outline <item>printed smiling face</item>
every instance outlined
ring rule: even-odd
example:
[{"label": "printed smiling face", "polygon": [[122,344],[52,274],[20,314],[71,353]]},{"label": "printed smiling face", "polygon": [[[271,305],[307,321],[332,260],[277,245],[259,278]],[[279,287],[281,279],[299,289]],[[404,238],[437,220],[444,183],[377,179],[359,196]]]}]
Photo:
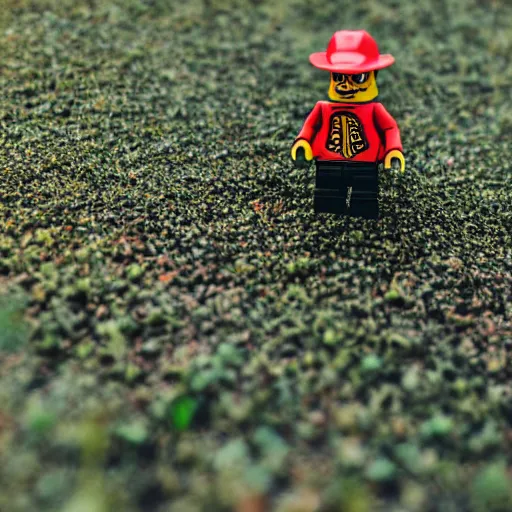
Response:
[{"label": "printed smiling face", "polygon": [[331,73],[331,81],[328,93],[329,98],[334,101],[355,103],[371,101],[376,98],[378,94],[378,90],[374,71],[357,74]]}]

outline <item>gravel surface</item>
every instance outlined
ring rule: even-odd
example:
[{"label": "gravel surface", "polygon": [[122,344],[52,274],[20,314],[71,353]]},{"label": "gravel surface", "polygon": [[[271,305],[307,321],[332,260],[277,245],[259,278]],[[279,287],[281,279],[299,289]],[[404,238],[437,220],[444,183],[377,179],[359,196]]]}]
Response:
[{"label": "gravel surface", "polygon": [[[0,25],[0,512],[81,512],[230,512],[503,512],[512,511],[512,178],[512,5],[506,0],[357,1],[173,0],[3,0]],[[379,221],[319,215],[313,213],[314,169],[293,169],[288,152],[307,112],[326,95],[329,75],[310,66],[307,55],[324,49],[334,30],[365,27],[376,39],[382,52],[394,54],[397,63],[379,73],[380,99],[400,124],[407,166],[405,175],[382,171]]]}]

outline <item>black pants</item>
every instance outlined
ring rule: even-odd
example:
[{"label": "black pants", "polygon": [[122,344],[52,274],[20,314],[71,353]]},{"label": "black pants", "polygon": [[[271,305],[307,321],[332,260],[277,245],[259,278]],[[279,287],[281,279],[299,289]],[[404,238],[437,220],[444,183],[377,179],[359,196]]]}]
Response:
[{"label": "black pants", "polygon": [[[316,184],[314,200],[315,213],[348,214],[355,217],[378,219],[378,169],[376,163],[316,160]],[[351,186],[350,203],[347,204],[348,191]]]}]

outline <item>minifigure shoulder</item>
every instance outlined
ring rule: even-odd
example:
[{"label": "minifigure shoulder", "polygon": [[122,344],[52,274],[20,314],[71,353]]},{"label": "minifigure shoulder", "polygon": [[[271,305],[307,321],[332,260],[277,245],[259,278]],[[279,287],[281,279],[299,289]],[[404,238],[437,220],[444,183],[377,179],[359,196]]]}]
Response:
[{"label": "minifigure shoulder", "polygon": [[384,129],[397,123],[392,116],[380,102],[373,102],[373,116],[378,125]]},{"label": "minifigure shoulder", "polygon": [[321,111],[323,110],[325,105],[329,103],[327,101],[319,100],[321,101],[317,101],[314,107],[314,109]]},{"label": "minifigure shoulder", "polygon": [[383,112],[387,112],[385,108],[381,102],[378,101],[375,101],[371,102],[371,106],[372,104],[374,114],[378,115],[379,114]]},{"label": "minifigure shoulder", "polygon": [[314,120],[316,120],[321,119],[323,112],[323,104],[327,102],[319,101],[318,101],[313,108],[309,113],[307,116],[307,119]]}]

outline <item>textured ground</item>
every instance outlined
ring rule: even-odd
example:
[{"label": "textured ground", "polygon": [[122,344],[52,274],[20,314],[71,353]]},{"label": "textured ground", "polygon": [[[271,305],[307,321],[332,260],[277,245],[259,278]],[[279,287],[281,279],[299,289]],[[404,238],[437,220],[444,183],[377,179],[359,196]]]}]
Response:
[{"label": "textured ground", "polygon": [[[239,0],[3,1],[0,17],[0,504],[1,512],[224,511],[250,512],[512,511],[512,176],[512,7],[506,0],[359,1],[355,2]],[[323,49],[335,29],[365,27],[398,62],[378,75],[382,101],[400,124],[408,168],[405,175],[382,174],[381,218],[378,222],[313,215],[313,170],[293,170],[287,153],[306,113],[327,91],[327,76],[308,65],[308,54]]]}]

